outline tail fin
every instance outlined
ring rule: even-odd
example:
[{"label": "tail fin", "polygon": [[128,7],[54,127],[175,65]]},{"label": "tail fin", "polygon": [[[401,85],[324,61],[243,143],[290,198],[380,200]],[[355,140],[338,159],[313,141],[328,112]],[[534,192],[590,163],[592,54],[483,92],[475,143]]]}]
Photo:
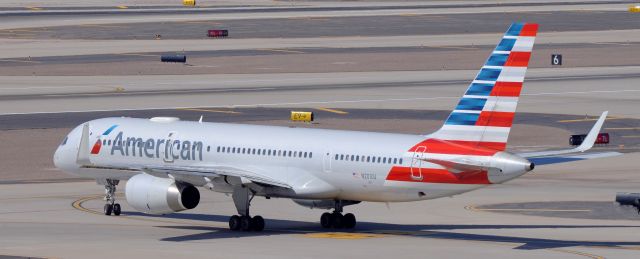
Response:
[{"label": "tail fin", "polygon": [[513,23],[503,37],[468,88],[456,107],[449,116],[441,129],[429,137],[456,142],[462,144],[504,151],[513,121],[518,101],[537,32],[539,24],[523,23]]}]

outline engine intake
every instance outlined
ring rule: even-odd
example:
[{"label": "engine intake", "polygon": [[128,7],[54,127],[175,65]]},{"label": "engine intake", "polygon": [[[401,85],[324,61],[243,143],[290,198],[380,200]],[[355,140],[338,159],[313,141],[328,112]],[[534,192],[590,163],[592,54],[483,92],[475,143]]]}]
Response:
[{"label": "engine intake", "polygon": [[152,214],[166,214],[195,208],[199,204],[200,198],[200,194],[197,188],[192,185],[187,183],[177,182],[172,179],[155,177],[147,174],[139,174],[130,178],[127,182],[125,189],[126,198],[128,203],[135,209],[142,212]]}]

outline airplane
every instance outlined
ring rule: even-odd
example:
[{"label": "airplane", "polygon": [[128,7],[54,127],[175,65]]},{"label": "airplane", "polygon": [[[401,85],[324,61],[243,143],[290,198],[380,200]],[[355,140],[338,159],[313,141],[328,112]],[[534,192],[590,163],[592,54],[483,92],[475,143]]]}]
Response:
[{"label": "airplane", "polygon": [[453,196],[491,185],[503,183],[523,175],[540,165],[619,155],[615,152],[583,154],[592,147],[608,112],[603,112],[581,145],[572,149],[515,154],[505,150],[538,28],[534,23],[513,23],[504,35],[441,128],[433,133],[424,135],[401,134],[235,124],[186,121],[171,117],[137,118],[102,118],[83,123],[72,130],[56,150],[53,159],[56,167],[71,174],[94,179],[105,188],[104,215],[120,215],[122,209],[115,199],[116,185],[126,179],[125,194],[128,205],[139,211],[152,214],[167,214],[195,208],[200,202],[199,187],[231,195],[238,214],[229,218],[229,229],[236,231],[263,231],[266,222],[260,215],[251,216],[250,205],[255,196],[270,198],[288,198],[302,206],[334,211],[321,213],[320,223],[323,228],[351,229],[356,226],[356,216],[351,213],[343,214],[343,207],[364,202],[410,202]]}]

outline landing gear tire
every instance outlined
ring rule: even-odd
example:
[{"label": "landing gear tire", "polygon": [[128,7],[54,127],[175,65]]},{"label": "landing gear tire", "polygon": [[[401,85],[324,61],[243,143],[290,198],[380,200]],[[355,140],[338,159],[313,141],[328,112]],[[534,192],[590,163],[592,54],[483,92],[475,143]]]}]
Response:
[{"label": "landing gear tire", "polygon": [[105,194],[104,201],[105,199],[106,203],[104,206],[104,214],[107,215],[111,215],[112,213],[116,216],[120,215],[121,213],[121,208],[119,204],[115,203],[115,198],[116,186],[118,185],[119,181],[119,180],[110,179],[106,179],[102,182],[103,181],[98,181],[98,183],[103,183],[104,185],[105,190]]},{"label": "landing gear tire", "polygon": [[117,203],[113,205],[113,213],[115,216],[119,216],[121,213],[121,205]]},{"label": "landing gear tire", "polygon": [[263,230],[265,226],[265,222],[263,218],[263,217],[259,216],[254,216],[251,220],[251,229],[255,231],[261,231]]},{"label": "landing gear tire", "polygon": [[231,216],[229,220],[229,226],[230,230],[236,231],[240,229],[241,224],[240,221],[240,217],[236,215],[232,216]]},{"label": "landing gear tire", "polygon": [[355,215],[351,213],[346,213],[343,218],[344,222],[344,228],[351,229],[353,229],[356,225],[356,220]]},{"label": "landing gear tire", "polygon": [[331,228],[332,224],[332,216],[330,213],[326,212],[322,214],[320,220],[321,226],[324,228]]},{"label": "landing gear tire", "polygon": [[113,206],[110,204],[105,204],[104,207],[104,214],[109,216],[109,214],[110,216],[113,210]]},{"label": "landing gear tire", "polygon": [[251,223],[251,217],[247,216],[242,216],[240,219],[240,229],[243,231],[250,231],[251,229],[252,224]]},{"label": "landing gear tire", "polygon": [[343,228],[344,224],[344,217],[342,214],[334,212],[331,217],[332,219],[332,224],[333,228]]}]

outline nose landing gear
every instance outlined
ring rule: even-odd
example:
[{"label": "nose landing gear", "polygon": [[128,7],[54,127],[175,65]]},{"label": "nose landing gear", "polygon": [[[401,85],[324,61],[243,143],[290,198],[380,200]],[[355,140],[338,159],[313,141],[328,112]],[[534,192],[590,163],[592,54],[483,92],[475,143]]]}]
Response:
[{"label": "nose landing gear", "polygon": [[111,215],[113,212],[113,215],[118,216],[121,214],[121,205],[117,203],[115,203],[115,197],[116,187],[119,183],[119,180],[107,179],[106,179],[104,183],[105,191],[105,195],[104,199],[106,202],[103,209],[105,215]]}]

